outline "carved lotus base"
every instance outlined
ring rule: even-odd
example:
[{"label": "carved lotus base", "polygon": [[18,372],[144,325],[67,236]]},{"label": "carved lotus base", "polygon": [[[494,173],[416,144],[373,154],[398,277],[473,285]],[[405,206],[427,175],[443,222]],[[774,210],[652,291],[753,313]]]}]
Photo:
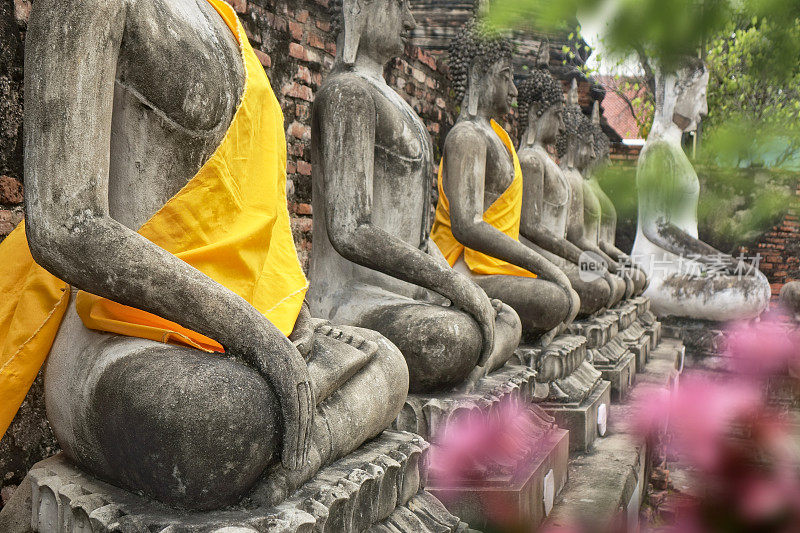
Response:
[{"label": "carved lotus base", "polygon": [[632,352],[626,350],[623,356],[613,365],[598,367],[602,375],[602,379],[608,381],[611,387],[611,399],[615,402],[621,402],[626,400],[634,384],[637,367],[637,360],[635,356]]},{"label": "carved lotus base", "polygon": [[418,436],[406,432],[386,431],[347,457],[325,468],[281,504],[273,508],[234,508],[202,513],[187,512],[174,509],[100,481],[75,467],[61,454],[36,464],[29,474],[32,485],[31,528],[40,533],[104,533],[109,532],[176,533],[286,533],[317,532],[343,533],[367,531],[382,532],[468,532],[467,525],[451,514],[432,496],[424,491],[425,474],[424,465],[429,444]]},{"label": "carved lotus base", "polygon": [[[569,430],[570,436],[570,451],[588,451],[597,438],[605,436],[607,428],[609,408],[611,399],[611,384],[604,380],[598,380],[588,395],[580,402],[559,403],[549,402],[539,404],[543,410],[554,418],[559,427]],[[595,372],[599,374],[597,370],[591,369]]]},{"label": "carved lotus base", "polygon": [[565,378],[577,370],[587,359],[587,341],[585,337],[576,335],[560,335],[552,340],[546,347],[525,345],[521,345],[515,352],[514,357],[517,362],[533,369],[537,372],[536,381],[540,383],[546,383]]},{"label": "carved lotus base", "polygon": [[[480,380],[472,391],[466,392],[457,391],[437,394],[409,394],[404,407],[394,424],[395,429],[416,433],[427,439],[435,440],[435,436],[442,431],[451,420],[458,416],[477,410],[488,413],[497,408],[505,401],[517,401],[524,404],[532,404],[536,399],[546,396],[546,387],[536,383],[536,372],[532,369],[521,365],[507,364],[505,366]],[[553,427],[553,420],[535,406],[531,406],[537,414],[539,419],[537,425],[544,433]]]}]

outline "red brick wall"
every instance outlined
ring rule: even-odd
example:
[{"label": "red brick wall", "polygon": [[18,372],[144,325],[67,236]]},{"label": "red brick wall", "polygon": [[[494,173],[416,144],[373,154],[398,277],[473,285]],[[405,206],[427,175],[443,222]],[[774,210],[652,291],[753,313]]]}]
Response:
[{"label": "red brick wall", "polygon": [[[796,206],[782,218],[780,223],[776,225],[762,236],[754,247],[742,250],[746,255],[753,256],[758,253],[761,257],[760,270],[766,275],[771,285],[773,297],[777,297],[783,285],[791,281],[800,281],[800,215]],[[795,194],[800,197],[800,185]]]}]

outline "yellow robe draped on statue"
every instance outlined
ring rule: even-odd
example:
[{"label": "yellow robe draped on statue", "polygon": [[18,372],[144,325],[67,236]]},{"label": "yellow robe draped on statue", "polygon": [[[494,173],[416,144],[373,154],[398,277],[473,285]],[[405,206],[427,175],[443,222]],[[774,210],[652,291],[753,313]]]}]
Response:
[{"label": "yellow robe draped on statue", "polygon": [[[466,247],[453,236],[450,217],[449,202],[443,190],[442,180],[444,161],[439,167],[438,182],[439,200],[437,205],[431,237],[452,267],[462,255],[471,272],[481,275],[510,275],[537,278],[536,274],[525,269]],[[491,126],[512,155],[514,167],[514,178],[508,188],[484,213],[483,220],[506,235],[518,241],[522,206],[523,180],[521,166],[516,151],[508,134],[498,123],[492,120]]]},{"label": "yellow robe draped on statue", "polygon": [[[308,287],[294,246],[286,202],[286,151],[283,114],[262,66],[252,49],[233,9],[221,0],[209,0],[231,29],[239,42],[246,73],[245,87],[239,107],[221,144],[196,175],[138,231],[141,235],[183,260],[248,301],[287,336],[293,329]],[[36,264],[29,251],[23,223],[0,244],[0,407],[0,437],[6,431],[46,358],[54,340],[68,303],[69,286]],[[208,352],[225,351],[216,341],[157,316],[81,291],[76,299],[76,308],[86,327],[113,333],[187,345]]]}]

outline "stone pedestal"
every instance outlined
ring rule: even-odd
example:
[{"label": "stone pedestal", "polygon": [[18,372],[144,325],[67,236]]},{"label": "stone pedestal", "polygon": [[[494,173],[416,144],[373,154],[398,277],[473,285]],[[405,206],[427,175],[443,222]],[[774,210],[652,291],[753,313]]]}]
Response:
[{"label": "stone pedestal", "polygon": [[285,533],[316,532],[343,533],[367,531],[415,533],[421,531],[461,532],[467,530],[466,524],[450,514],[434,497],[424,492],[426,455],[430,445],[420,437],[411,433],[388,430],[343,459],[319,471],[316,476],[276,507],[233,508],[201,513],[176,510],[98,480],[74,466],[61,454],[36,464],[28,475],[32,485],[31,529],[40,533],[104,533],[109,532],[176,533]]},{"label": "stone pedestal", "polygon": [[547,388],[536,383],[536,371],[523,365],[508,364],[478,382],[475,388],[469,392],[455,392],[423,395],[419,394],[409,394],[404,407],[394,424],[394,428],[420,435],[427,439],[435,439],[435,435],[442,431],[452,419],[470,411],[479,410],[488,413],[500,406],[503,401],[511,400],[523,403],[533,403],[538,396],[542,397]]},{"label": "stone pedestal", "polygon": [[570,433],[570,451],[588,451],[597,438],[605,436],[607,429],[608,416],[611,399],[610,382],[603,380],[597,380],[592,390],[579,402],[567,402],[563,403],[549,402],[539,404],[544,411],[554,418],[559,427],[568,429]]},{"label": "stone pedestal", "polygon": [[661,318],[663,326],[663,335],[681,341],[685,347],[685,357],[689,359],[693,366],[714,370],[724,369],[725,361],[719,356],[724,348],[725,324],[721,323],[675,317],[670,317]]},{"label": "stone pedestal", "polygon": [[502,523],[524,526],[528,530],[533,530],[541,524],[553,508],[554,501],[566,483],[569,454],[569,433],[561,429],[554,429],[543,439],[537,439],[528,443],[529,448],[520,450],[521,458],[516,465],[505,465],[479,481],[466,481],[452,486],[437,486],[435,482],[430,483],[427,490],[447,505],[449,510],[474,528],[481,530],[488,526],[487,518],[501,514]]},{"label": "stone pedestal", "polygon": [[[484,471],[469,483],[447,486],[427,486],[432,494],[445,496],[444,502],[450,511],[476,528],[485,527],[486,506],[501,501],[522,523],[538,525],[546,516],[552,506],[552,502],[566,482],[566,472],[569,455],[569,432],[556,426],[555,419],[534,403],[548,396],[549,384],[536,382],[537,372],[527,365],[509,363],[478,382],[472,391],[430,395],[410,394],[404,408],[395,423],[396,429],[416,431],[435,443],[451,421],[477,411],[489,416],[505,402],[515,402],[527,408],[529,424],[535,431],[528,434],[529,441],[524,442],[514,465],[484,465]],[[572,338],[566,339],[547,352],[549,357],[556,357],[567,367],[580,366],[579,358],[585,358],[585,340]],[[431,454],[430,469],[437,469],[436,455]],[[540,350],[534,355],[543,355]]]}]

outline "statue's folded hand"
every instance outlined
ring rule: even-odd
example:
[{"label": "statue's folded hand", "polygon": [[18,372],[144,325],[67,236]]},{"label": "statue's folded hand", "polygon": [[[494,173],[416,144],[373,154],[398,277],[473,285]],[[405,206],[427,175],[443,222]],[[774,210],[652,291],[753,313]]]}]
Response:
[{"label": "statue's folded hand", "polygon": [[246,342],[230,351],[240,353],[246,362],[259,372],[271,385],[280,403],[284,431],[283,440],[282,462],[285,468],[292,470],[300,469],[307,461],[311,444],[313,420],[316,404],[311,379],[305,358],[291,340],[282,334],[273,324],[259,316],[255,321],[257,325],[254,336],[241,335]]},{"label": "statue's folded hand", "polygon": [[297,319],[293,330],[289,337],[292,342],[304,359],[308,361],[311,355],[313,344],[314,333],[316,324],[311,316],[307,301],[304,300],[302,306],[300,313]]}]

